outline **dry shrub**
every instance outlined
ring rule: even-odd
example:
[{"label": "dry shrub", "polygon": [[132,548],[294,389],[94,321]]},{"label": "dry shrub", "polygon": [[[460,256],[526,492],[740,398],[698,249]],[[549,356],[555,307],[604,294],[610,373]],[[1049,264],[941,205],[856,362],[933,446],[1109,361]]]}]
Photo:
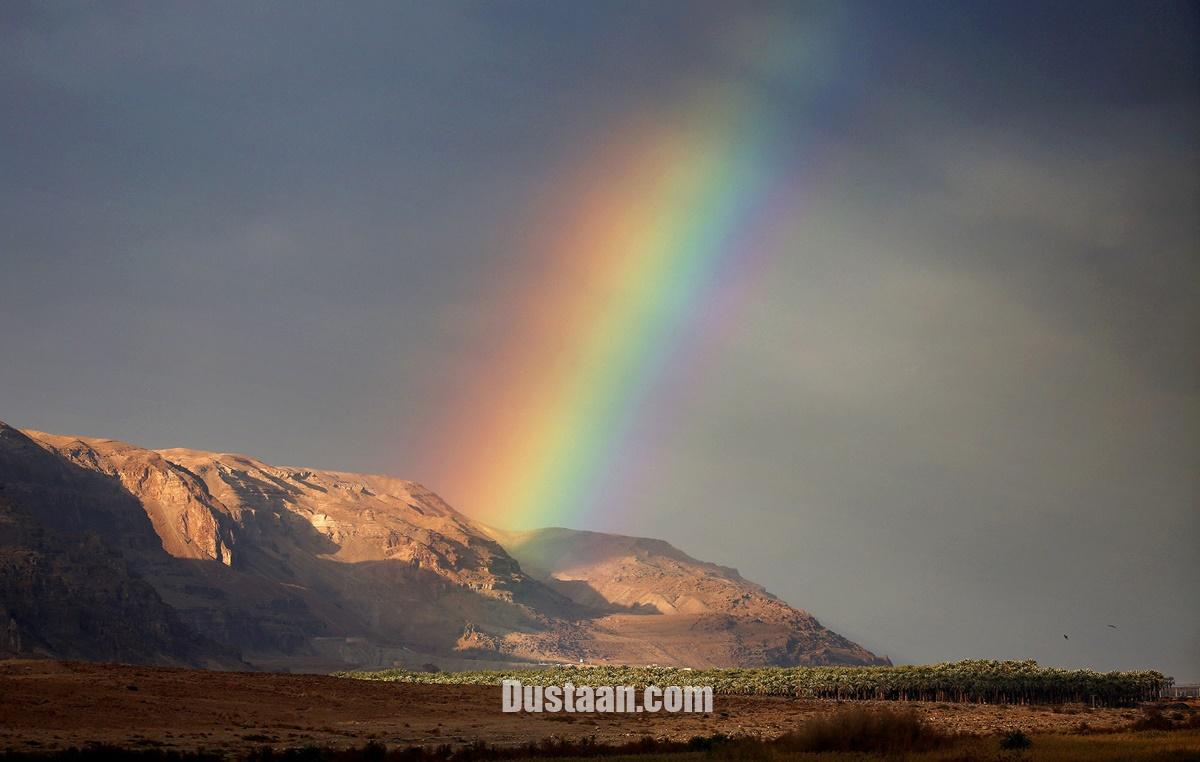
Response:
[{"label": "dry shrub", "polygon": [[1144,708],[1144,716],[1132,723],[1131,729],[1135,731],[1154,731],[1171,730],[1175,728],[1174,723],[1162,713],[1161,709],[1155,706]]},{"label": "dry shrub", "polygon": [[797,730],[780,737],[776,743],[783,750],[805,752],[859,752],[889,754],[926,751],[944,746],[950,741],[949,737],[928,724],[913,710],[902,711],[887,709],[875,710],[859,707],[854,707],[808,721]]},{"label": "dry shrub", "polygon": [[1022,731],[1016,729],[1005,734],[1001,739],[999,745],[1002,750],[1023,750],[1029,748],[1032,744],[1032,740]]},{"label": "dry shrub", "polygon": [[1188,712],[1175,711],[1168,715],[1163,712],[1163,706],[1148,706],[1143,708],[1143,716],[1132,723],[1128,729],[1135,731],[1162,731],[1192,729],[1200,728],[1200,713],[1192,712],[1188,706]]}]

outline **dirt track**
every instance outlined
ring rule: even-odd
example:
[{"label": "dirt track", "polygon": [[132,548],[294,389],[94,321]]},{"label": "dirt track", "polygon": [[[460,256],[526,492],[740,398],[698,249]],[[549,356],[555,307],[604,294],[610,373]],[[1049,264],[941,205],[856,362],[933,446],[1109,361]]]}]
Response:
[{"label": "dirt track", "polygon": [[[428,686],[368,682],[312,675],[215,672],[55,661],[0,661],[0,749],[28,750],[64,748],[96,741],[134,747],[237,750],[263,746],[292,747],[309,745],[356,746],[373,739],[392,745],[460,744],[479,739],[498,744],[513,744],[550,737],[596,737],[601,741],[620,742],[647,736],[683,738],[716,733],[776,736],[808,717],[832,709],[833,702],[762,697],[717,697],[712,715],[637,714],[633,715],[513,715],[500,712],[500,688],[465,686]],[[1122,727],[1138,716],[1137,710],[1069,707],[1007,707],[923,703],[914,705],[935,724],[959,732],[986,734],[1018,728],[1028,732],[1071,731],[1084,721],[1093,728]]]}]

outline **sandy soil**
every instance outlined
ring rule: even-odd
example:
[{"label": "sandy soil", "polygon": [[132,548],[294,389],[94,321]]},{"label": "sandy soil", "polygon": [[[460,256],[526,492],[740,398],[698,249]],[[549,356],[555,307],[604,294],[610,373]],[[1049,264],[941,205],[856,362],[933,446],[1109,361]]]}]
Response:
[{"label": "sandy soil", "polygon": [[[505,714],[500,711],[500,688],[470,686],[425,686],[361,681],[313,675],[214,672],[71,662],[15,660],[0,662],[0,749],[26,750],[63,748],[97,741],[131,747],[238,750],[263,746],[290,747],[309,745],[356,746],[373,739],[392,745],[464,743],[479,739],[498,744],[513,744],[550,737],[594,737],[605,742],[621,742],[648,735],[683,739],[716,733],[777,736],[813,715],[833,709],[834,702],[763,697],[716,697],[712,715],[627,714],[623,715]],[[1136,709],[1094,709],[1082,706],[1032,707],[913,703],[931,721],[952,731],[982,734],[1018,729],[1028,732],[1069,732],[1085,722],[1092,728],[1121,728],[1140,715]]]}]

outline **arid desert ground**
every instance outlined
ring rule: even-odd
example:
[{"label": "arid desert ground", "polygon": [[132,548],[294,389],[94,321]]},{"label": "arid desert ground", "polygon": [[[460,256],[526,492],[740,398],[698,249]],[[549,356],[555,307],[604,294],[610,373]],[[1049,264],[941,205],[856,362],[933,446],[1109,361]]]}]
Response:
[{"label": "arid desert ground", "polygon": [[[0,750],[49,751],[100,742],[127,748],[204,749],[238,752],[267,746],[290,748],[307,746],[356,747],[373,740],[392,746],[464,744],[480,739],[500,746],[550,738],[587,738],[617,744],[648,736],[683,740],[720,733],[775,738],[812,717],[835,710],[837,702],[765,697],[717,697],[713,714],[704,715],[542,715],[501,713],[499,688],[367,682],[326,676],[202,671],[59,661],[13,660],[0,662]],[[914,703],[914,707],[935,726],[956,733],[991,735],[1019,729],[1027,733],[1075,733],[1085,726],[1094,731],[1125,729],[1142,714],[1135,708],[1110,708]],[[1194,700],[1189,713],[1200,711]]]}]

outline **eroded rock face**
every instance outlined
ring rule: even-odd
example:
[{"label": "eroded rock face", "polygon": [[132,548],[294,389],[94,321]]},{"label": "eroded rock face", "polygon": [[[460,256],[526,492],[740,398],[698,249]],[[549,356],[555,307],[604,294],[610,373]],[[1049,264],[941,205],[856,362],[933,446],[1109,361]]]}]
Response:
[{"label": "eroded rock face", "polygon": [[76,465],[117,479],[128,492],[139,499],[167,553],[176,557],[215,560],[227,566],[233,563],[233,516],[228,508],[212,497],[204,483],[191,473],[154,452],[113,440],[86,440],[30,431],[25,433],[44,447]]},{"label": "eroded rock face", "polygon": [[149,523],[134,499],[112,488],[108,477],[88,468],[78,468],[46,451],[22,433],[0,424],[0,656],[36,657],[43,656],[225,668],[248,668],[234,650],[215,642],[188,626],[179,614],[137,570],[130,558],[157,551]]},{"label": "eroded rock face", "polygon": [[721,666],[816,663],[875,663],[877,657],[822,627],[810,614],[794,609],[730,569],[699,561],[658,540],[562,530],[508,534],[480,525],[416,483],[390,477],[271,465],[244,455],[181,449],[153,451],[112,440],[22,432],[0,426],[0,494],[34,507],[29,516],[68,533],[98,532],[199,637],[239,650],[249,662],[270,668],[323,669],[440,663],[456,668],[522,661],[580,661]]},{"label": "eroded rock face", "polygon": [[349,564],[391,561],[403,563],[416,570],[426,570],[445,580],[499,600],[512,601],[514,589],[531,581],[497,542],[480,531],[476,524],[444,503],[436,494],[412,482],[387,477],[272,466],[245,456],[176,449],[162,451],[161,455],[202,480],[209,493],[238,517],[242,532],[259,540],[271,533],[265,527],[280,528],[297,545],[305,546],[318,557]]}]

